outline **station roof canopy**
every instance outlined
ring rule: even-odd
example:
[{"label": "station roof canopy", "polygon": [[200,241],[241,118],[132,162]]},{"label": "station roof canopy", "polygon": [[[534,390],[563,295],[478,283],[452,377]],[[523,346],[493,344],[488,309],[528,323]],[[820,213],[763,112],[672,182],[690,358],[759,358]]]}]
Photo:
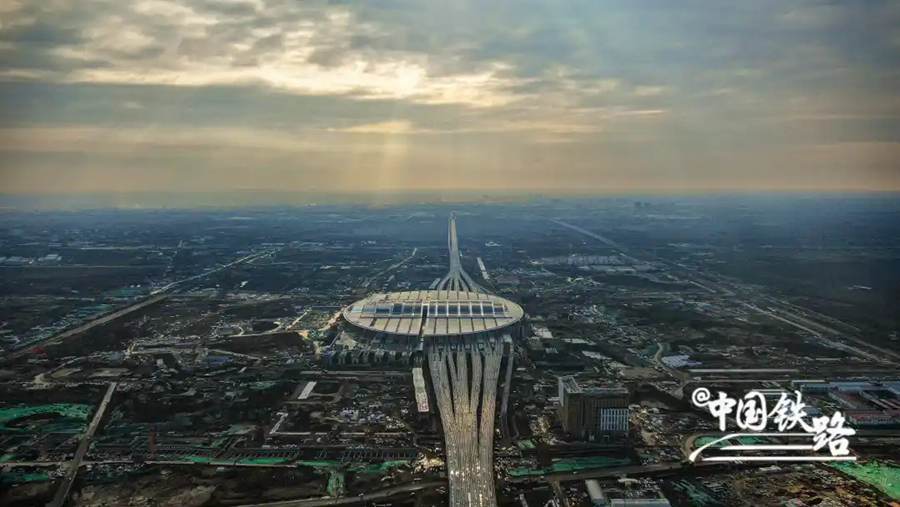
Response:
[{"label": "station roof canopy", "polygon": [[503,328],[518,322],[525,314],[520,306],[504,298],[479,292],[451,290],[424,290],[374,294],[351,305],[343,310],[343,317],[355,326],[373,331],[404,335],[441,336],[460,335],[487,332]]}]

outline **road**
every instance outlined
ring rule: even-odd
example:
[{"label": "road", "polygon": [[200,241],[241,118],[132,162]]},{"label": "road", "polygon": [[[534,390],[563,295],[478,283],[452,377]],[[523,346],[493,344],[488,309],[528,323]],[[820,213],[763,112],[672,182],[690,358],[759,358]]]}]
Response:
[{"label": "road", "polygon": [[446,481],[433,480],[427,481],[415,482],[396,486],[353,497],[308,499],[280,501],[266,503],[246,504],[237,507],[319,507],[339,505],[364,504],[384,500],[403,494],[414,493],[418,491],[437,488],[446,485]]},{"label": "road", "polygon": [[282,248],[273,248],[262,252],[250,254],[212,269],[184,279],[176,281],[155,290],[151,292],[151,295],[166,293],[183,284],[200,279],[204,278],[232,267],[246,262],[250,262],[264,256],[273,254]]},{"label": "road", "polygon": [[112,382],[109,386],[89,426],[83,435],[72,460],[68,463],[65,475],[52,501],[47,504],[48,507],[63,507],[67,499],[84,457],[89,449],[94,434],[99,426],[108,405],[117,387],[117,382]]},{"label": "road", "polygon": [[653,362],[661,367],[667,367],[662,361],[662,355],[665,349],[664,345],[657,340],[656,344],[658,348],[656,352],[653,357]]},{"label": "road", "polygon": [[251,261],[274,252],[274,249],[259,253],[248,255],[208,271],[169,284],[158,289],[153,290],[147,298],[125,307],[82,324],[74,328],[62,332],[47,338],[30,343],[24,348],[8,354],[6,359],[17,359],[23,356],[33,354],[32,350],[36,345],[53,343],[57,343],[123,317],[164,300],[169,297],[169,293],[177,287],[187,282],[203,278],[242,263]]},{"label": "road", "polygon": [[377,279],[383,275],[400,267],[406,263],[414,258],[417,254],[418,248],[414,248],[409,256],[396,263],[391,265],[379,272],[365,280],[362,284],[362,288],[368,288],[372,282]]},{"label": "road", "polygon": [[[167,347],[161,347],[149,349],[136,349],[133,344],[125,350],[126,357],[146,355],[170,354],[175,355],[187,352],[196,352],[200,350],[204,350],[208,353],[233,357],[254,362],[258,362],[262,359],[260,357],[219,349],[200,347],[187,347],[183,348]],[[263,336],[269,333],[265,333],[257,336]]]},{"label": "road", "polygon": [[[842,333],[826,325],[811,320],[783,307],[779,308],[775,307],[770,310],[765,310],[749,303],[743,303],[744,306],[758,312],[802,330],[815,336],[827,344],[833,346],[837,345],[862,357],[877,362],[891,362],[886,358],[891,358],[896,361],[900,360],[900,354],[869,343],[847,333]],[[850,341],[856,345],[844,343],[827,338],[826,335]],[[874,352],[865,351],[859,347],[866,347]]]},{"label": "road", "polygon": [[640,262],[639,260],[633,257],[628,253],[626,248],[620,244],[601,235],[571,224],[558,220],[552,220],[554,223],[597,240],[616,250],[621,254],[633,262]]},{"label": "road", "polygon": [[95,319],[71,329],[47,338],[47,339],[30,343],[27,347],[11,353],[7,356],[10,359],[17,359],[23,356],[33,354],[33,348],[38,345],[45,344],[57,343],[76,335],[81,334],[95,327],[103,325],[162,301],[168,297],[168,294],[159,294],[148,298],[141,301]]},{"label": "road", "polygon": [[[784,322],[811,334],[823,341],[830,344],[838,343],[864,360],[885,363],[900,361],[900,353],[885,349],[853,335],[852,330],[857,328],[833,318],[809,310],[766,294],[753,295],[732,284],[727,284],[708,275],[701,275],[698,270],[682,264],[672,262],[649,253],[644,253],[643,257],[665,265],[685,281],[712,293],[716,293],[728,298],[741,297],[748,299],[752,297],[767,304],[769,309],[764,309],[745,301],[737,301],[749,309]],[[560,220],[551,220],[553,223],[600,241],[634,262],[641,262],[629,253],[628,249],[618,243],[598,234]],[[814,315],[819,320],[826,320],[849,331],[841,332],[812,318]],[[855,346],[846,344],[851,341]]]},{"label": "road", "polygon": [[663,475],[681,471],[687,472],[711,468],[726,468],[734,465],[726,463],[710,463],[688,464],[677,462],[663,463],[594,469],[569,472],[549,473],[544,475],[509,478],[509,482],[517,483],[538,481],[555,482],[563,482],[592,479],[651,476],[656,475]]}]

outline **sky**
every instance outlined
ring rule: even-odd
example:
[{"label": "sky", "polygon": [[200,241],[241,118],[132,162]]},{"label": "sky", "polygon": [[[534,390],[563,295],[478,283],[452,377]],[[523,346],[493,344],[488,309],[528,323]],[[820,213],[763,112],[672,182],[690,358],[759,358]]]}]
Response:
[{"label": "sky", "polygon": [[556,192],[865,191],[900,190],[900,1],[753,0],[749,2],[645,0],[478,1],[464,0],[303,0],[5,0],[0,3],[0,192],[10,194],[267,191],[308,192],[382,192],[444,190]]}]

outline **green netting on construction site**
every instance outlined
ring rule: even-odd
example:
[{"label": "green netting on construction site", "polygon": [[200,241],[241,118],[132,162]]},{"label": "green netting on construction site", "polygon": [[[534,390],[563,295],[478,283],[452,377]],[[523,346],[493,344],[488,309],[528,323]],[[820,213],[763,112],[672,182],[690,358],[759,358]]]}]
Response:
[{"label": "green netting on construction site", "polygon": [[874,460],[865,463],[851,462],[831,462],[829,465],[852,477],[869,484],[875,487],[890,497],[894,500],[900,500],[900,467]]},{"label": "green netting on construction site", "polygon": [[[4,408],[0,408],[0,430],[15,431],[21,431],[17,428],[11,428],[5,427],[7,423],[23,418],[43,414],[56,414],[63,417],[82,421],[86,421],[91,411],[92,406],[83,404],[52,404],[8,407]],[[67,433],[76,428],[72,425],[62,425],[56,429]]]}]

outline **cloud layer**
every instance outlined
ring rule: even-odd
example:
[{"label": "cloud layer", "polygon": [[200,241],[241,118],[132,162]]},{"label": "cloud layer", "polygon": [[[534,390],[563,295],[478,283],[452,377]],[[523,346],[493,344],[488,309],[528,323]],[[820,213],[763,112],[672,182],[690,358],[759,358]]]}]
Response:
[{"label": "cloud layer", "polygon": [[893,2],[761,1],[728,5],[712,1],[415,1],[410,0],[305,2],[285,0],[11,0],[0,5],[0,180],[9,192],[160,190],[212,190],[241,188],[379,190],[430,189],[538,189],[591,191],[692,189],[900,189],[900,4]]}]

